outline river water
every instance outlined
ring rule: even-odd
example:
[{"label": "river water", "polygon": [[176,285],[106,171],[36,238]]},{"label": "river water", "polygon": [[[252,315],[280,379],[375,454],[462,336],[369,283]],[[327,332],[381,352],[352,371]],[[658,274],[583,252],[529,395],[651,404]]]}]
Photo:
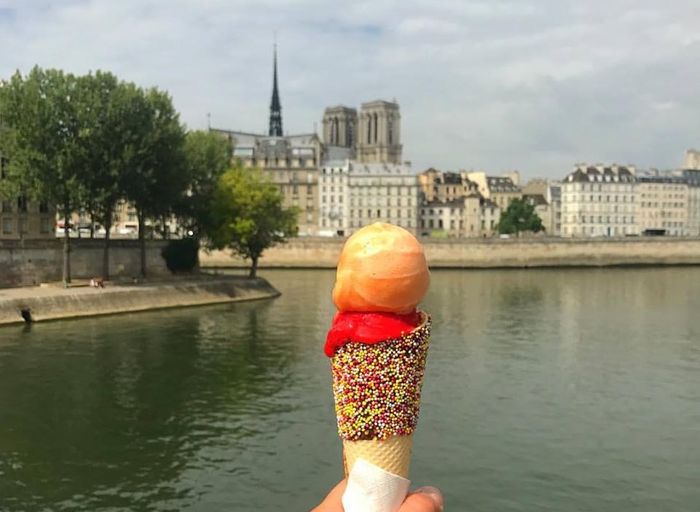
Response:
[{"label": "river water", "polygon": [[[322,341],[334,310],[329,298],[334,276],[331,271],[270,271],[263,274],[284,293],[278,300],[52,323],[0,328],[0,511],[303,511],[315,504],[341,477],[340,445],[335,430],[328,361],[322,353]],[[450,511],[534,511],[659,512],[700,510],[700,268],[643,269],[436,271],[424,308],[433,314],[434,328],[412,468],[412,481],[442,488]]]}]

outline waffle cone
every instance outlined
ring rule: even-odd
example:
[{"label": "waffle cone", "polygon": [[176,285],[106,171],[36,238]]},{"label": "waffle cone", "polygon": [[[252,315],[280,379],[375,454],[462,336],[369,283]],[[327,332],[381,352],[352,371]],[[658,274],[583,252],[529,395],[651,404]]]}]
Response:
[{"label": "waffle cone", "polygon": [[408,478],[412,445],[412,435],[416,426],[420,407],[420,396],[430,335],[430,316],[421,312],[421,324],[410,332],[398,338],[392,338],[373,344],[350,342],[338,349],[331,360],[335,406],[339,433],[343,443],[344,474],[349,474],[357,460],[362,459],[392,474]]},{"label": "waffle cone", "polygon": [[347,477],[358,459],[363,459],[379,467],[388,472],[408,479],[413,436],[393,436],[385,440],[359,440],[355,441],[343,440],[343,452],[345,476]]}]

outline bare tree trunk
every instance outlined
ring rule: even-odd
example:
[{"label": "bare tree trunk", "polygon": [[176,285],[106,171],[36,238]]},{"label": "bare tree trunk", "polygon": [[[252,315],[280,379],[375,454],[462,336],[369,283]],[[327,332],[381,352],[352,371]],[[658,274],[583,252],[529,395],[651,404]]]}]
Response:
[{"label": "bare tree trunk", "polygon": [[145,236],[145,215],[142,210],[137,208],[137,216],[139,223],[139,227],[138,234],[140,250],[140,265],[141,277],[146,278],[146,259]]},{"label": "bare tree trunk", "polygon": [[62,278],[64,287],[68,287],[71,282],[71,274],[70,257],[71,247],[69,221],[70,209],[67,203],[64,206],[64,229],[63,252],[63,265]]},{"label": "bare tree trunk", "polygon": [[109,280],[109,256],[110,234],[112,222],[112,213],[111,209],[107,211],[104,221],[105,235],[103,247],[103,263],[102,276],[104,280]]},{"label": "bare tree trunk", "polygon": [[162,215],[161,217],[161,221],[163,230],[163,239],[169,239],[169,229],[167,225],[166,215]]},{"label": "bare tree trunk", "polygon": [[90,229],[89,233],[90,235],[90,239],[94,239],[95,232],[94,211],[94,207],[90,206],[89,208],[88,206],[88,213],[90,220]]},{"label": "bare tree trunk", "polygon": [[253,256],[251,259],[251,266],[249,274],[249,278],[256,278],[257,273],[258,261],[259,256]]}]

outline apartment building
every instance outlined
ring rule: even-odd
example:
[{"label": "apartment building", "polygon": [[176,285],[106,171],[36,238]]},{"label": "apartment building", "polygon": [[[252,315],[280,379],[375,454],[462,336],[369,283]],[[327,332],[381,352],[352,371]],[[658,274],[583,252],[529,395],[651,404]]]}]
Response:
[{"label": "apartment building", "polygon": [[633,166],[603,165],[590,165],[580,164],[561,182],[561,235],[565,237],[593,237],[600,236],[613,237],[639,234],[639,226],[637,220],[637,206],[635,193],[636,171]]},{"label": "apartment building", "polygon": [[643,234],[650,234],[674,236],[686,236],[690,235],[689,218],[689,186],[682,174],[657,171],[653,170],[638,175],[636,184],[638,233]]},{"label": "apartment building", "polygon": [[362,163],[349,159],[342,161],[328,161],[321,168],[319,182],[319,195],[320,201],[318,207],[320,221],[319,234],[326,236],[341,235],[347,236],[365,225],[380,221],[395,224],[416,234],[418,227],[419,189],[417,177],[409,165],[405,164],[379,163]]}]

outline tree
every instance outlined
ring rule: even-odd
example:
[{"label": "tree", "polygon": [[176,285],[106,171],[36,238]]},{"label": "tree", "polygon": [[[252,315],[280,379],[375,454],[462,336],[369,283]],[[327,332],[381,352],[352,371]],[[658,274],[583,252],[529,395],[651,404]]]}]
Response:
[{"label": "tree", "polygon": [[140,247],[141,275],[146,277],[145,239],[146,218],[160,218],[172,213],[177,199],[188,187],[187,176],[183,169],[183,152],[184,130],[179,121],[179,116],[173,107],[171,97],[166,93],[154,88],[147,90],[137,89],[132,102],[132,114],[130,118],[134,124],[128,151],[125,152],[125,171],[122,182],[126,197],[135,207],[139,226],[138,238]]},{"label": "tree", "polygon": [[282,195],[277,187],[263,178],[259,170],[244,169],[239,164],[221,176],[211,207],[211,213],[207,230],[209,248],[219,249],[229,248],[251,262],[249,277],[256,277],[258,262],[264,250],[284,241],[287,237],[295,235],[297,230],[296,220],[298,212],[296,208],[283,208],[282,203]]},{"label": "tree", "polygon": [[111,230],[116,204],[123,195],[123,179],[125,163],[124,153],[129,151],[130,139],[134,138],[130,124],[130,109],[135,87],[122,83],[111,73],[98,71],[94,74],[89,74],[79,78],[81,93],[79,98],[80,140],[85,149],[82,173],[82,182],[86,192],[85,204],[91,218],[92,226],[96,220],[105,228],[103,251],[102,278],[109,279],[109,251]]},{"label": "tree", "polygon": [[544,229],[541,219],[535,212],[534,206],[521,199],[516,199],[511,202],[506,211],[502,213],[498,224],[497,229],[500,234],[517,234],[524,231],[535,232],[543,231]]},{"label": "tree", "polygon": [[181,198],[177,206],[177,213],[180,223],[198,241],[207,224],[211,204],[221,176],[230,168],[231,144],[228,140],[211,132],[199,131],[189,131],[185,137],[184,148],[185,167],[189,186]]},{"label": "tree", "polygon": [[84,157],[84,148],[80,143],[80,127],[76,97],[78,93],[78,82],[75,76],[51,69],[45,70],[35,66],[25,78],[18,72],[0,88],[0,116],[5,127],[2,131],[3,145],[10,150],[9,154],[8,179],[16,191],[54,205],[64,217],[63,267],[62,276],[65,286],[71,282],[70,254],[70,228],[69,221],[71,214],[82,206],[85,196],[80,172]]}]

